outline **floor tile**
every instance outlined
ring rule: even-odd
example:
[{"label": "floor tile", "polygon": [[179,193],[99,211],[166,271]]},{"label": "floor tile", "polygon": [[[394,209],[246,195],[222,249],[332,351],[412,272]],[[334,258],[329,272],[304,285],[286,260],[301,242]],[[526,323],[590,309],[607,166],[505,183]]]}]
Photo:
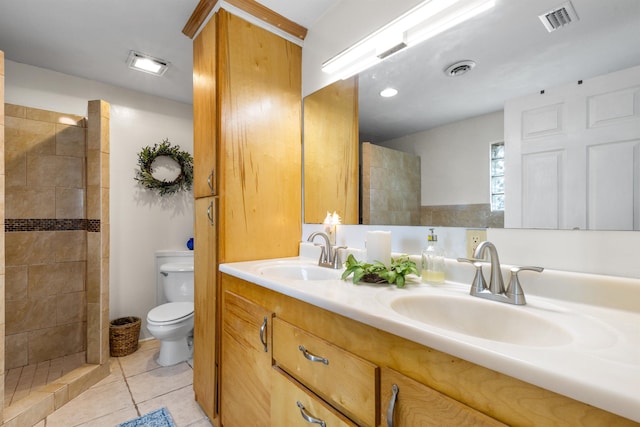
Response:
[{"label": "floor tile", "polygon": [[169,367],[160,367],[154,360],[159,350],[159,342],[155,340],[141,342],[140,348],[134,353],[128,356],[110,359],[111,374],[46,418],[46,422],[39,423],[36,427],[112,427],[163,407],[167,408],[178,427],[213,427],[195,401],[192,387],[193,373],[192,366],[193,362],[189,361]]},{"label": "floor tile", "polygon": [[146,342],[142,343],[137,351],[127,356],[117,358],[124,373],[127,377],[150,371],[162,367],[155,361],[159,352],[159,343],[155,340],[152,342]]},{"label": "floor tile", "polygon": [[[139,416],[134,406],[131,406],[108,414],[91,420],[85,423],[75,425],[72,427],[113,427],[117,425],[136,418]],[[181,425],[176,427],[182,427]],[[46,425],[49,427],[49,424]]]},{"label": "floor tile", "polygon": [[188,386],[152,399],[138,405],[139,413],[145,414],[163,407],[166,407],[177,426],[188,426],[206,417],[196,402],[192,386]]},{"label": "floor tile", "polygon": [[124,377],[120,364],[117,358],[111,358],[110,363],[110,375],[105,378],[91,387],[97,387],[113,382],[118,381],[123,379]]},{"label": "floor tile", "polygon": [[211,427],[213,426],[206,417],[202,419],[197,421],[191,424],[189,424],[185,426],[177,426],[180,427]]},{"label": "floor tile", "polygon": [[129,408],[135,408],[134,404],[126,384],[124,380],[116,381],[100,386],[90,388],[57,410],[47,418],[46,427],[65,427],[76,426],[117,411]]},{"label": "floor tile", "polygon": [[192,384],[193,380],[193,372],[189,365],[185,362],[172,366],[159,368],[137,375],[131,377],[127,376],[127,380],[131,393],[137,405],[148,400]]}]

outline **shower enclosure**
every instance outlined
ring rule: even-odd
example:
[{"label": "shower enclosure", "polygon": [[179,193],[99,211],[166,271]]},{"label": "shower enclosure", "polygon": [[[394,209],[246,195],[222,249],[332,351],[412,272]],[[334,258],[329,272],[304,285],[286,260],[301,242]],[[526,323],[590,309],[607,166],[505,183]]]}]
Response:
[{"label": "shower enclosure", "polygon": [[[4,291],[0,297],[5,312],[3,366],[4,404],[1,421],[19,425],[32,425],[77,395],[109,373],[108,269],[109,262],[109,105],[103,101],[89,101],[87,118],[11,104],[4,104],[4,127],[0,127],[4,158],[4,187],[2,191],[4,222]],[[0,91],[0,102],[5,97]]]}]

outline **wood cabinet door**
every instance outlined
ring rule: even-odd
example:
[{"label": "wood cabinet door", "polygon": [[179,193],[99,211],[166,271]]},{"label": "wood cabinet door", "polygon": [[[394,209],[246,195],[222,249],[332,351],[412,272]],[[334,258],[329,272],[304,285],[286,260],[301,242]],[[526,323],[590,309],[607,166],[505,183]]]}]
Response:
[{"label": "wood cabinet door", "polygon": [[270,426],[271,387],[270,380],[272,362],[271,343],[271,332],[273,313],[250,301],[226,290],[223,295],[222,316],[221,371],[221,420],[224,427]]},{"label": "wood cabinet door", "polygon": [[194,272],[194,351],[193,355],[194,363],[194,379],[193,384],[196,400],[211,420],[216,419],[217,374],[216,357],[217,325],[216,314],[217,290],[216,254],[217,244],[216,221],[216,205],[217,199],[213,197],[196,199],[195,207]]},{"label": "wood cabinet door", "polygon": [[205,197],[217,194],[217,170],[216,166],[218,137],[217,82],[217,45],[218,41],[216,32],[218,16],[214,15],[193,42],[193,88],[194,154],[194,178],[193,189],[195,198]]},{"label": "wood cabinet door", "polygon": [[219,35],[226,38],[218,44],[218,78],[219,114],[220,214],[220,261],[225,262],[297,256],[301,230],[301,99],[301,47],[221,9],[218,13]]},{"label": "wood cabinet door", "polygon": [[380,385],[381,389],[381,427],[439,426],[504,426],[504,424],[461,403],[427,386],[388,368],[382,368]]},{"label": "wood cabinet door", "polygon": [[359,180],[358,87],[357,76],[348,79],[335,82],[304,98],[304,137],[304,218],[306,223],[322,223],[328,209],[335,210],[341,217],[343,224],[359,224],[358,200]]},{"label": "wood cabinet door", "polygon": [[314,424],[330,426],[335,427],[354,427],[358,425],[352,422],[321,399],[278,368],[273,368],[272,374],[271,427],[278,427],[308,427]]}]

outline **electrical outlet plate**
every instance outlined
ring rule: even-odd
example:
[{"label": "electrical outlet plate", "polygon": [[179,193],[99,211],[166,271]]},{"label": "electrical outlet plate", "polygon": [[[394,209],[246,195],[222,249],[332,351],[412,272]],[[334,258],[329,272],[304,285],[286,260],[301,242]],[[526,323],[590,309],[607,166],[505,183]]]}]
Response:
[{"label": "electrical outlet plate", "polygon": [[486,229],[466,229],[466,253],[468,258],[473,258],[474,253],[478,245],[483,241],[487,240],[487,236]]}]

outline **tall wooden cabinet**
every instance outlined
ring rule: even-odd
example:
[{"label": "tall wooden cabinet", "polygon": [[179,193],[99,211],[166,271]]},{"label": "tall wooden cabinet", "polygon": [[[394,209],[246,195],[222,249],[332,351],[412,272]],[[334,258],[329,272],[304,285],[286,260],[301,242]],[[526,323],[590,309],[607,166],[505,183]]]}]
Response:
[{"label": "tall wooden cabinet", "polygon": [[301,226],[301,47],[220,8],[202,28],[193,42],[194,134],[194,168],[195,224],[195,314],[194,337],[194,389],[197,401],[212,421],[219,426],[220,348],[221,331],[219,307],[220,301],[218,263],[291,256],[297,255]]}]

